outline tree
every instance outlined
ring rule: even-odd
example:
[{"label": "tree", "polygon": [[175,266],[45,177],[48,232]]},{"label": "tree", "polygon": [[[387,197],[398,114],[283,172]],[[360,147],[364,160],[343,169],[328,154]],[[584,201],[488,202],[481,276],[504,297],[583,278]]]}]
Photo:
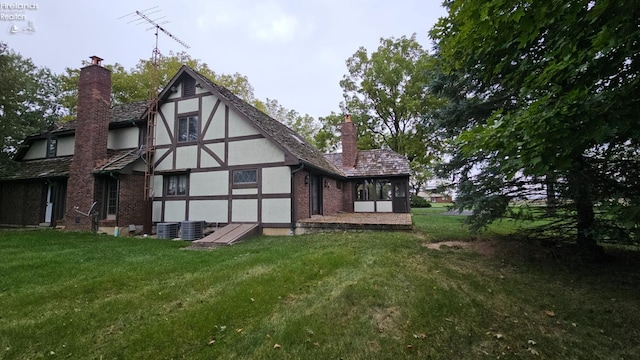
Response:
[{"label": "tree", "polygon": [[[417,41],[414,33],[410,38],[405,37],[384,39],[380,39],[380,46],[369,56],[366,49],[362,47],[346,61],[348,72],[340,83],[343,89],[344,103],[344,111],[351,113],[357,125],[367,130],[358,145],[368,143],[376,147],[386,147],[406,156],[412,163],[429,164],[433,159],[433,150],[437,143],[424,125],[423,116],[428,113],[427,109],[436,105],[438,101],[429,91],[428,84],[429,69],[433,64],[433,60]],[[413,166],[417,169],[422,166]]]},{"label": "tree", "polygon": [[452,0],[444,3],[450,13],[432,29],[442,72],[439,88],[441,94],[446,94],[449,101],[444,113],[454,114],[451,120],[440,122],[454,138],[452,163],[459,167],[453,170],[458,180],[458,206],[475,210],[471,220],[478,228],[506,215],[511,200],[545,195],[550,185],[564,211],[553,220],[562,229],[572,228],[579,248],[588,253],[600,253],[599,240],[619,239],[623,232],[629,240],[637,230],[638,219],[640,160],[640,133],[636,128],[640,99],[637,92],[640,80],[640,31],[637,25],[640,10],[632,0],[614,2],[594,0],[505,2],[500,0]]},{"label": "tree", "polygon": [[35,66],[30,59],[26,59],[8,48],[6,44],[0,42],[0,165],[6,164],[16,151],[25,137],[43,130],[54,123],[62,114],[61,108],[56,101],[56,96],[59,92],[59,83],[57,79],[48,68]]},{"label": "tree", "polygon": [[[260,108],[263,104],[254,97],[254,90],[247,77],[237,73],[232,75],[226,74],[219,74],[210,69],[207,64],[192,58],[185,51],[160,57],[157,64],[157,71],[153,71],[150,60],[140,60],[134,68],[127,70],[119,63],[104,66],[112,71],[112,100],[114,104],[119,104],[148,99],[150,91],[157,93],[163,88],[178,71],[184,63],[214,82],[227,88],[244,100],[258,107],[264,112],[264,107]],[[60,76],[63,86],[63,91],[60,102],[73,114],[77,104],[77,87],[79,79],[80,69],[65,68],[65,74]],[[87,65],[87,61],[82,64]]]},{"label": "tree", "polygon": [[284,107],[276,100],[267,98],[265,102],[255,101],[253,105],[273,118],[276,119],[286,125],[304,138],[307,142],[312,143],[314,142],[314,137],[318,130],[318,126],[314,118],[308,114],[300,115],[297,111],[288,109]]}]

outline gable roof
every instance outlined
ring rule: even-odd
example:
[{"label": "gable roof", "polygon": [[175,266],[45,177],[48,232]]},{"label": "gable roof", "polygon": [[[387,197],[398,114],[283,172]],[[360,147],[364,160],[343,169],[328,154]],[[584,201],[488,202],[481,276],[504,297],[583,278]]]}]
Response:
[{"label": "gable roof", "polygon": [[240,98],[224,87],[216,84],[203,75],[184,64],[162,92],[159,97],[161,101],[169,96],[169,90],[180,78],[183,74],[187,74],[193,78],[227,105],[234,109],[237,113],[251,124],[261,133],[267,138],[272,140],[278,146],[290,157],[297,159],[296,163],[301,163],[326,173],[338,176],[344,176],[340,168],[336,166],[325,158],[323,154],[316,148],[304,140],[304,138],[282,123],[266,114]]},{"label": "gable roof", "polygon": [[[373,177],[396,176],[406,176],[410,175],[409,161],[403,156],[391,150],[377,149],[379,150],[362,150],[358,151],[355,168],[349,169],[342,169],[343,173],[348,177]],[[325,156],[336,166],[341,166],[342,162],[342,153],[325,154]]]}]

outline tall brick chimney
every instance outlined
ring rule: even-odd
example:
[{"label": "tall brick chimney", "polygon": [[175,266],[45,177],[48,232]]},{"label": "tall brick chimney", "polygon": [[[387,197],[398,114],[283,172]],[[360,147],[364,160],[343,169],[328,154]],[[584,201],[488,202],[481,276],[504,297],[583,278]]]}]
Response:
[{"label": "tall brick chimney", "polygon": [[345,121],[342,125],[341,137],[342,149],[342,168],[347,169],[354,168],[356,164],[357,154],[357,134],[356,130],[355,125],[351,120],[351,115],[347,114],[345,117]]},{"label": "tall brick chimney", "polygon": [[91,218],[83,215],[77,211],[87,213],[94,201],[99,201],[97,192],[102,192],[96,185],[96,180],[92,172],[98,161],[107,158],[107,144],[110,116],[111,74],[109,70],[101,66],[102,59],[96,56],[91,56],[92,63],[81,69],[78,88],[77,118],[76,123],[74,153],[67,186],[67,196],[65,218],[66,229],[87,231],[91,230]]}]

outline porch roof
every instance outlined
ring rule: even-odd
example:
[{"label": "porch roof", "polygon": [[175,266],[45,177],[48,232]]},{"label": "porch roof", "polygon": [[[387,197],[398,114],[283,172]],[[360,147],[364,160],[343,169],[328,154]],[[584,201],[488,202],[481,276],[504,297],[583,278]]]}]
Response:
[{"label": "porch roof", "polygon": [[128,150],[124,150],[116,151],[113,155],[106,159],[102,162],[94,169],[94,173],[127,172],[133,164],[135,162],[140,159],[141,159],[140,154],[138,149],[130,149]]},{"label": "porch roof", "polygon": [[60,177],[68,177],[72,157],[56,157],[54,158],[50,158],[17,162],[12,162],[0,168],[1,180],[14,180],[37,179]]},{"label": "porch roof", "polygon": [[[358,151],[355,167],[350,169],[342,169],[343,173],[348,177],[370,177],[393,176],[410,176],[409,162],[407,158],[391,150],[377,149],[375,150],[364,150]],[[342,167],[342,153],[336,153],[332,154],[327,154],[324,156],[337,167]]]}]

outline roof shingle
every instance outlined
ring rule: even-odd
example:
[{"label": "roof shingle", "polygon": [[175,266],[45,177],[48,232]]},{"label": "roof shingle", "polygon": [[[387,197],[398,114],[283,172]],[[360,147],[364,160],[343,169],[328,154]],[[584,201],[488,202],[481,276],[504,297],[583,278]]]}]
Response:
[{"label": "roof shingle", "polygon": [[[341,169],[346,177],[374,177],[389,176],[410,175],[409,163],[407,158],[391,150],[377,149],[379,150],[364,150],[358,151],[355,168],[349,169]],[[326,154],[327,159],[332,162],[335,166],[342,167],[342,153],[335,153],[333,154]]]}]

